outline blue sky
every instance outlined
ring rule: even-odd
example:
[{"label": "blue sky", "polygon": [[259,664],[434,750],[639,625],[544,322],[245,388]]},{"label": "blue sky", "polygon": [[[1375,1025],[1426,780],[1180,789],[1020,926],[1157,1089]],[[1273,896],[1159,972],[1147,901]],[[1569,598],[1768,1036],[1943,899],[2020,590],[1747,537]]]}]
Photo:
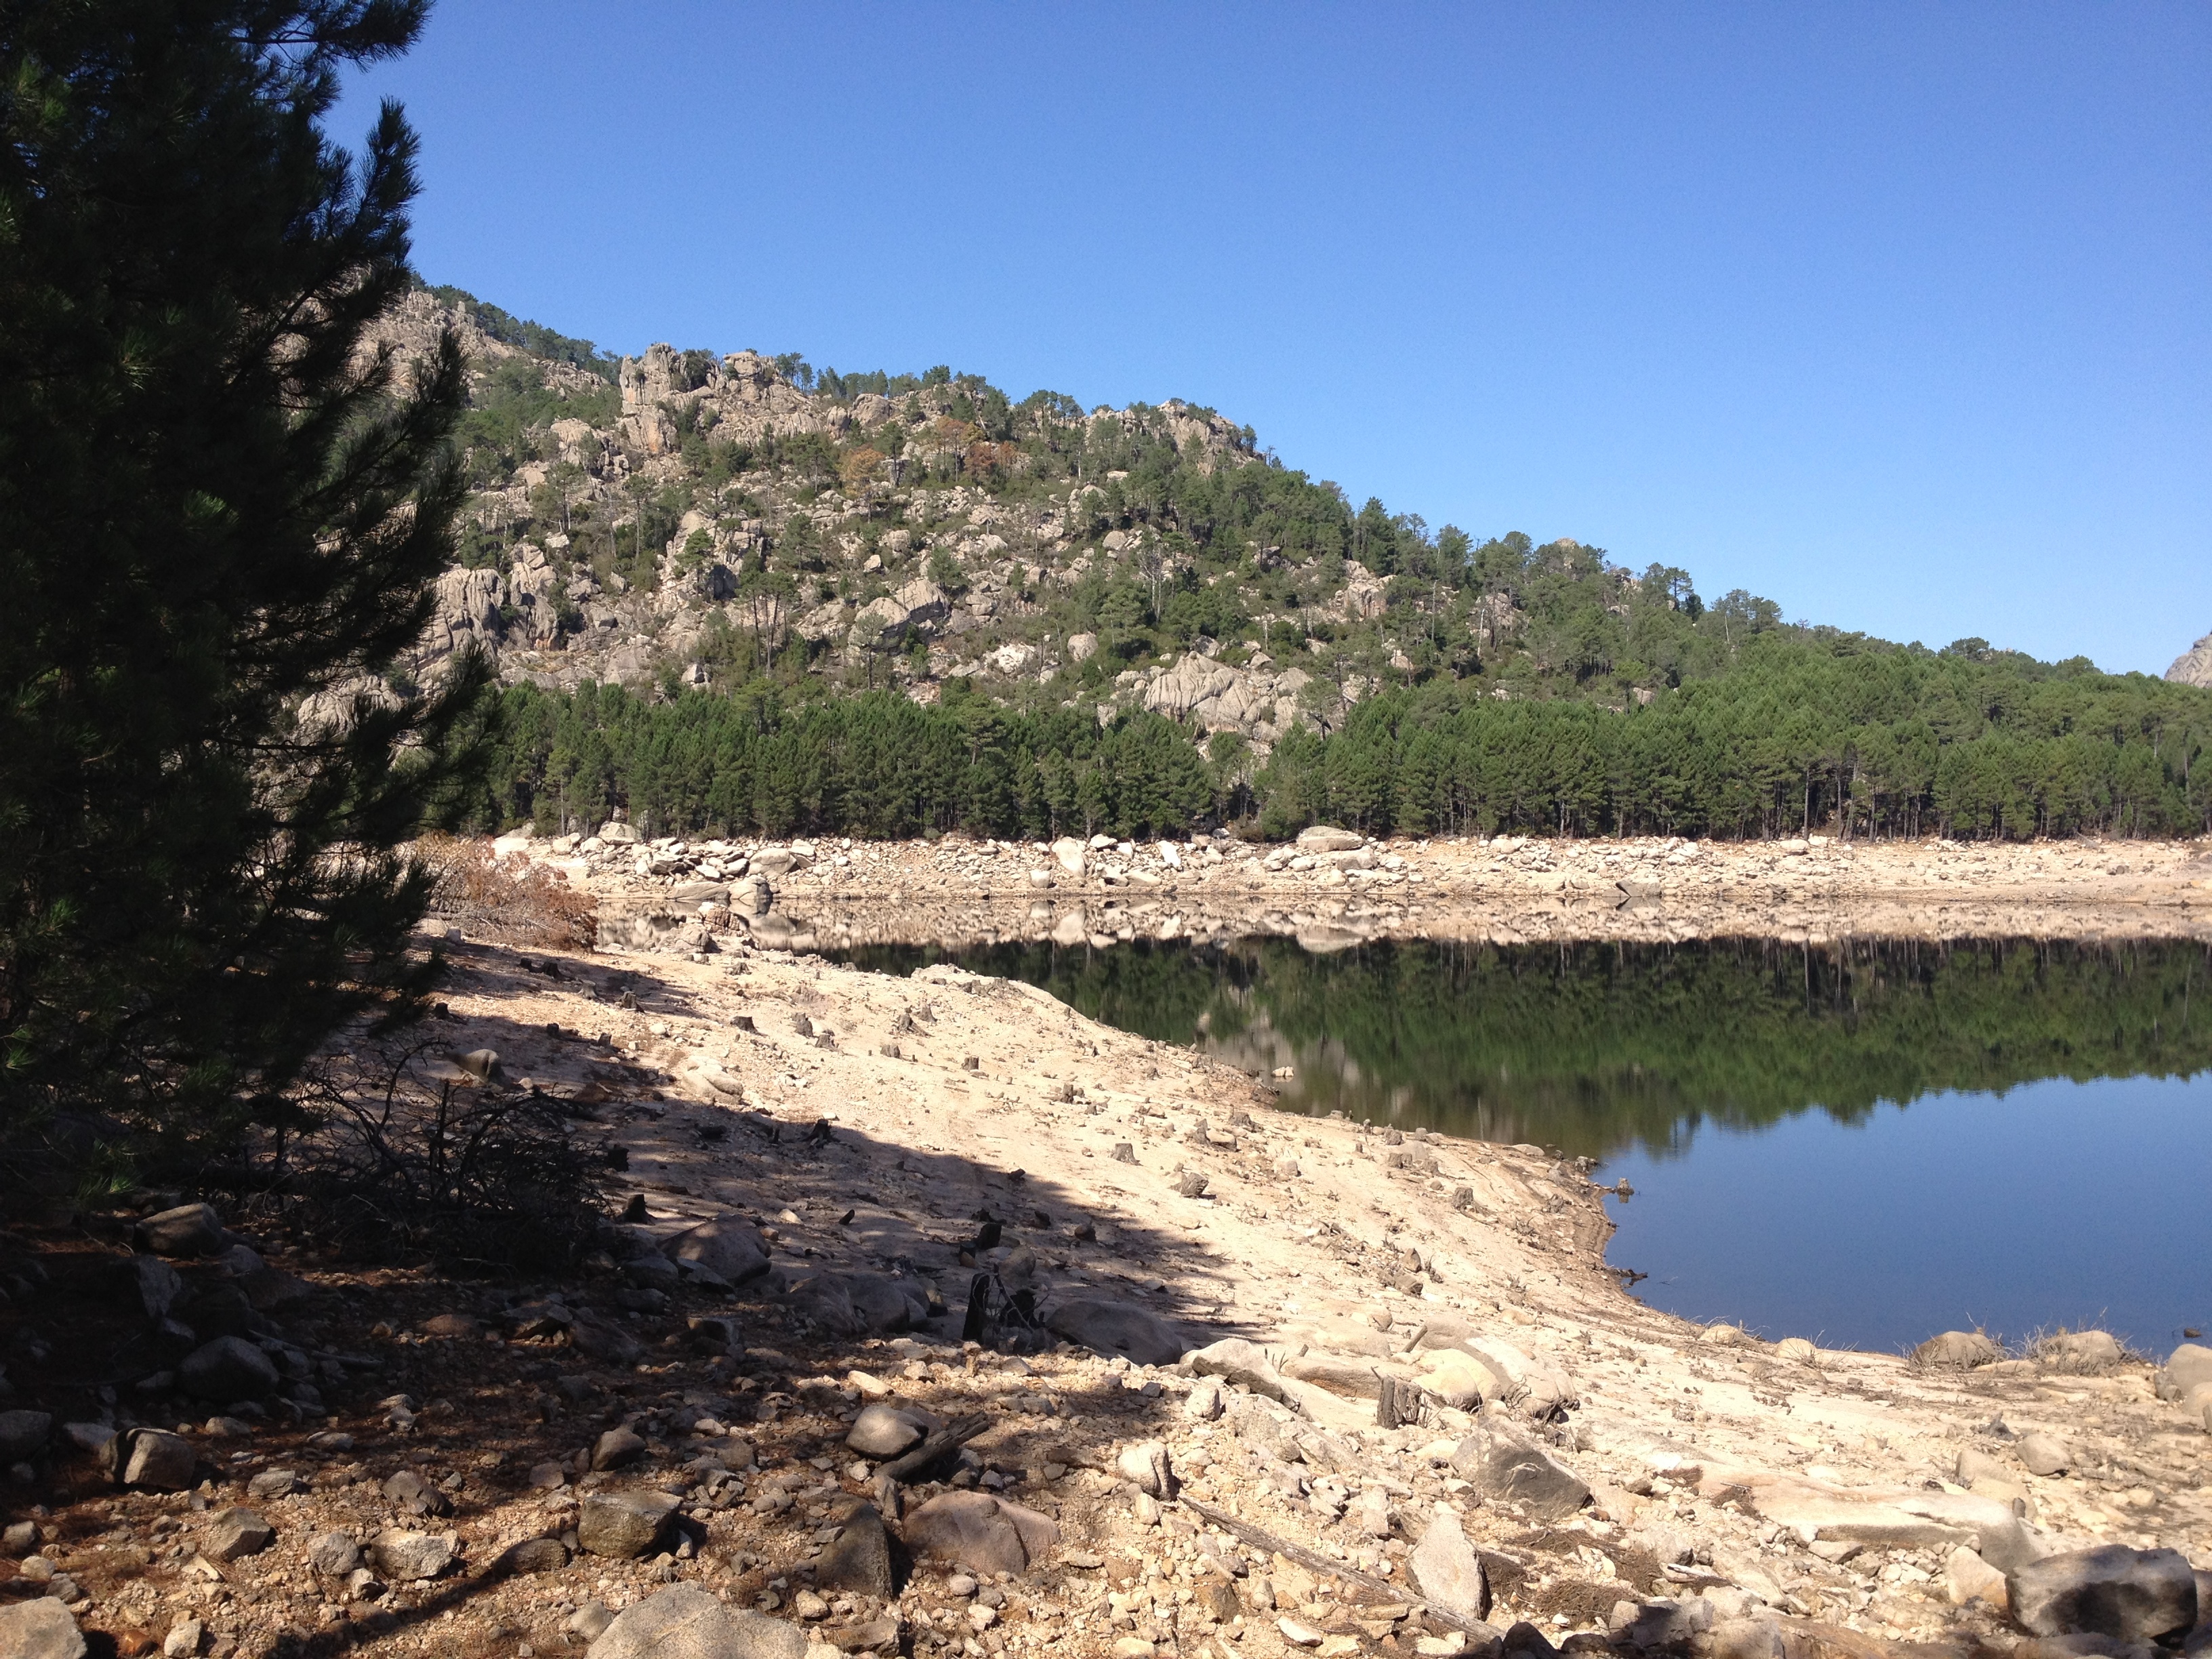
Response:
[{"label": "blue sky", "polygon": [[1937,645],[1971,633],[2043,656],[2157,672],[2212,624],[2212,7],[2189,5],[871,6],[443,1],[415,53],[359,81],[335,125],[357,137],[379,94],[400,98],[424,140],[417,265],[520,314],[633,353],[647,343],[803,351],[817,367],[978,371],[1018,397],[1045,386],[1093,404],[1188,398],[1251,424],[1290,465],[1470,532],[1575,536],[1630,565],[1681,564],[1707,595],[1748,586],[1799,617]]}]

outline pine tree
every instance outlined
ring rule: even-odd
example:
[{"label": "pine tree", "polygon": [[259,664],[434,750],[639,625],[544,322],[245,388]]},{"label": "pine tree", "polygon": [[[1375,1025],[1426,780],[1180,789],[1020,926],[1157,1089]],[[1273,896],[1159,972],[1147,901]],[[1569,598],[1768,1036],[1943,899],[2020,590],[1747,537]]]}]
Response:
[{"label": "pine tree", "polygon": [[422,27],[423,0],[0,0],[0,1127],[21,1129],[57,1112],[110,1111],[182,1140],[215,1141],[283,1110],[281,1093],[326,1033],[370,1008],[407,1015],[435,969],[404,945],[427,902],[427,878],[400,851],[431,799],[453,792],[483,674],[472,663],[411,701],[389,694],[377,675],[421,635],[463,489],[447,441],[462,398],[461,359],[450,337],[427,362],[404,366],[365,343],[371,323],[405,290],[416,140],[395,106],[384,106],[357,160],[323,135],[342,70],[404,51]]}]

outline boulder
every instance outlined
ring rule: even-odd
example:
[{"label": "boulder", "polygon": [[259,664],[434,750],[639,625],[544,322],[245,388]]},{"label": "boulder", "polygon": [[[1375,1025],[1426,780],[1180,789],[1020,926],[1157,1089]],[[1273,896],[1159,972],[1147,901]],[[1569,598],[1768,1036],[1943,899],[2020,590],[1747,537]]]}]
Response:
[{"label": "boulder", "polygon": [[489,1574],[494,1577],[532,1576],[562,1571],[569,1564],[569,1551],[559,1538],[541,1537],[520,1541],[508,1547],[494,1560]]},{"label": "boulder", "polygon": [[2073,1467],[2075,1460],[2071,1448],[2060,1437],[2040,1431],[2033,1431],[2022,1436],[2016,1448],[2021,1464],[2033,1474],[2045,1477],[2054,1476]]},{"label": "boulder", "polygon": [[880,1460],[896,1457],[912,1449],[927,1432],[912,1416],[882,1402],[872,1402],[862,1408],[846,1438],[847,1448],[866,1457]]},{"label": "boulder", "polygon": [[307,1553],[308,1564],[313,1571],[326,1577],[344,1577],[362,1565],[362,1553],[354,1539],[346,1533],[333,1530],[317,1534],[309,1543]]},{"label": "boulder", "polygon": [[2158,1391],[2161,1398],[2171,1401],[2186,1401],[2200,1385],[2212,1384],[2212,1348],[2185,1341],[2175,1349],[2158,1376]]},{"label": "boulder", "polygon": [[1302,830],[1297,838],[1296,844],[1301,853],[1316,854],[1356,850],[1364,846],[1364,838],[1358,833],[1331,826],[1316,825]]},{"label": "boulder", "polygon": [[1956,1607],[1978,1600],[2000,1611],[2007,1607],[2008,1593],[2005,1576],[1973,1551],[1962,1547],[1953,1548],[1945,1563],[1945,1583],[1948,1600]]},{"label": "boulder", "polygon": [[68,1608],[52,1596],[45,1596],[0,1607],[0,1659],[85,1659],[88,1648]]},{"label": "boulder", "polygon": [[585,1659],[804,1659],[811,1644],[800,1627],[748,1610],[730,1607],[697,1584],[678,1583],[659,1590],[614,1616],[591,1643]]},{"label": "boulder", "polygon": [[604,1471],[617,1468],[642,1455],[647,1449],[644,1439],[628,1425],[618,1425],[602,1432],[594,1443],[590,1461],[592,1471]]},{"label": "boulder", "polygon": [[733,1285],[742,1285],[768,1272],[770,1263],[767,1243],[754,1226],[735,1217],[720,1217],[701,1223],[672,1237],[661,1247],[663,1254],[675,1263],[696,1262]]},{"label": "boulder", "polygon": [[1065,1303],[1054,1309],[1046,1322],[1048,1329],[1060,1337],[1105,1355],[1122,1354],[1138,1364],[1173,1365],[1191,1346],[1179,1328],[1147,1311],[1115,1302],[1090,1299]]},{"label": "boulder", "polygon": [[2035,1346],[2035,1357],[2069,1370],[2100,1371],[2121,1363],[2124,1356],[2118,1340],[2109,1332],[2099,1329],[2062,1334],[2045,1338]]},{"label": "boulder", "polygon": [[142,1253],[131,1256],[125,1269],[129,1294],[140,1304],[148,1318],[159,1321],[168,1315],[181,1293],[184,1283],[176,1270],[155,1255]]},{"label": "boulder", "polygon": [[1415,1583],[1429,1602],[1464,1620],[1486,1620],[1492,1596],[1480,1559],[1466,1538],[1455,1514],[1440,1506],[1407,1560]]},{"label": "boulder", "polygon": [[1984,1334],[1955,1331],[1946,1331],[1924,1341],[1913,1351],[1911,1357],[1915,1362],[1931,1368],[1967,1370],[1990,1364],[2001,1358],[2001,1349]]},{"label": "boulder", "polygon": [[1116,1455],[1115,1473],[1139,1490],[1158,1499],[1173,1497],[1175,1482],[1167,1449],[1164,1443],[1155,1439],[1125,1447]]},{"label": "boulder", "polygon": [[854,619],[854,642],[894,647],[901,642],[908,629],[932,634],[951,613],[951,600],[943,590],[925,578],[918,578],[860,608]]},{"label": "boulder", "polygon": [[905,1544],[916,1556],[935,1556],[981,1573],[1020,1573],[1058,1542],[1059,1529],[1054,1522],[1033,1510],[982,1492],[954,1491],[932,1499],[908,1515],[903,1529]]},{"label": "boulder", "polygon": [[142,1428],[134,1431],[118,1446],[122,1484],[143,1489],[175,1492],[186,1490],[193,1485],[198,1458],[191,1443],[179,1436],[163,1431]]},{"label": "boulder", "polygon": [[2012,1617],[2033,1635],[2052,1637],[2084,1633],[2152,1643],[2176,1641],[2192,1629],[2198,1617],[2197,1583],[2188,1560],[2175,1549],[2136,1550],[2115,1545],[2045,1557],[2007,1576]]},{"label": "boulder", "polygon": [[1241,1385],[1254,1394],[1279,1401],[1286,1398],[1283,1378],[1264,1349],[1258,1344],[1243,1338],[1226,1338],[1189,1354],[1189,1368],[1197,1375],[1219,1378],[1233,1385]]},{"label": "boulder", "polygon": [[380,1577],[392,1583],[410,1583],[433,1579],[452,1565],[458,1553],[458,1535],[453,1533],[437,1534],[393,1528],[380,1533],[367,1549],[368,1562]]},{"label": "boulder", "polygon": [[1590,1488],[1535,1443],[1502,1425],[1480,1425],[1455,1448],[1450,1463],[1454,1472],[1492,1499],[1521,1503],[1540,1519],[1560,1519],[1576,1512],[1590,1499]]},{"label": "boulder", "polygon": [[925,1325],[932,1315],[927,1294],[915,1280],[884,1273],[858,1273],[842,1275],[852,1310],[864,1332],[890,1335]]},{"label": "boulder", "polygon": [[814,1583],[818,1589],[840,1589],[888,1599],[896,1594],[890,1536],[878,1512],[872,1506],[862,1505],[854,1510],[817,1560]]},{"label": "boulder", "polygon": [[274,1528],[259,1515],[252,1510],[234,1507],[218,1512],[210,1525],[201,1546],[203,1553],[216,1561],[228,1562],[264,1551],[274,1540]]},{"label": "boulder", "polygon": [[139,1249],[161,1255],[192,1257],[214,1255],[222,1251],[224,1231],[219,1214],[210,1204],[197,1203],[172,1208],[141,1220],[134,1231]]},{"label": "boulder", "polygon": [[222,1336],[206,1343],[185,1357],[179,1369],[179,1382],[185,1391],[199,1398],[219,1402],[258,1398],[275,1392],[279,1380],[276,1368],[267,1354],[252,1342],[240,1336]]},{"label": "boulder", "polygon": [[640,839],[635,828],[627,822],[611,820],[600,827],[597,833],[599,839],[606,845],[635,845]]},{"label": "boulder", "polygon": [[1087,860],[1087,852],[1083,841],[1072,836],[1063,836],[1052,844],[1051,852],[1060,871],[1079,879],[1085,875]]},{"label": "boulder", "polygon": [[619,1559],[635,1558],[648,1552],[681,1500],[675,1495],[658,1492],[599,1492],[585,1496],[576,1527],[580,1547],[593,1554]]},{"label": "boulder", "polygon": [[1470,1411],[1502,1396],[1505,1385],[1492,1370],[1470,1354],[1455,1348],[1436,1351],[1429,1359],[1429,1369],[1417,1379],[1419,1386],[1447,1407]]},{"label": "boulder", "polygon": [[0,1411],[0,1465],[30,1462],[44,1453],[50,1437],[53,1419],[50,1413],[30,1410]]},{"label": "boulder", "polygon": [[1786,1337],[1776,1345],[1775,1355],[1777,1358],[1790,1363],[1806,1364],[1814,1364],[1817,1358],[1817,1349],[1810,1340],[1801,1337]]}]

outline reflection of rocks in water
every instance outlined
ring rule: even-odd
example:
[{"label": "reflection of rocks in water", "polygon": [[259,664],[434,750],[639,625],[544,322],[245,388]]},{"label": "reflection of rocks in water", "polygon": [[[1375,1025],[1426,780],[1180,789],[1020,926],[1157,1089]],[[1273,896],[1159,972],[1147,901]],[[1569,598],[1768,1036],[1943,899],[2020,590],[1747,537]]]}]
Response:
[{"label": "reflection of rocks in water", "polygon": [[884,945],[852,951],[866,965],[898,970],[948,956],[971,969],[1033,982],[1091,1017],[1162,1041],[1198,1045],[1254,1077],[1280,1076],[1284,1106],[1603,1157],[1635,1144],[1661,1153],[1680,1148],[1700,1122],[1754,1127],[1817,1106],[1847,1122],[1941,1090],[1998,1090],[2044,1077],[2183,1073],[2212,1066],[2212,1024],[2172,1017],[2207,970],[2205,947],[2193,942],[2097,945],[2010,941],[1856,941],[1827,947],[1758,939],[1658,945],[1630,942],[1517,945],[1371,941],[1320,954],[1290,939],[1096,946],[1091,917],[1067,945],[1020,937],[958,949]]}]

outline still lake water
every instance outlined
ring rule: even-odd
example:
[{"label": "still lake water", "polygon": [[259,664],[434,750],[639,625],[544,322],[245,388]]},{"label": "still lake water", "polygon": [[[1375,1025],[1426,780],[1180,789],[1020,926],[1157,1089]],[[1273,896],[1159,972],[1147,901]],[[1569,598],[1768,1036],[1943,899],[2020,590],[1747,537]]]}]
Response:
[{"label": "still lake water", "polygon": [[1294,1066],[1281,1105],[1594,1157],[1601,1181],[1629,1180],[1636,1196],[1607,1203],[1619,1226],[1607,1260],[1647,1274],[1636,1295],[1698,1321],[1726,1318],[1768,1337],[1807,1334],[1828,1346],[1893,1350],[1954,1326],[2017,1340],[2039,1328],[2098,1323],[2160,1355],[2188,1328],[2212,1327],[2212,952],[2203,944],[1863,941],[1816,947],[1748,939],[1674,945],[1380,944],[1318,956],[1285,939],[1254,939],[1224,945],[880,947],[850,953],[862,965],[906,973],[937,959],[1034,983],[1100,1021],[1165,1042],[1198,1045],[1255,1073]]}]

